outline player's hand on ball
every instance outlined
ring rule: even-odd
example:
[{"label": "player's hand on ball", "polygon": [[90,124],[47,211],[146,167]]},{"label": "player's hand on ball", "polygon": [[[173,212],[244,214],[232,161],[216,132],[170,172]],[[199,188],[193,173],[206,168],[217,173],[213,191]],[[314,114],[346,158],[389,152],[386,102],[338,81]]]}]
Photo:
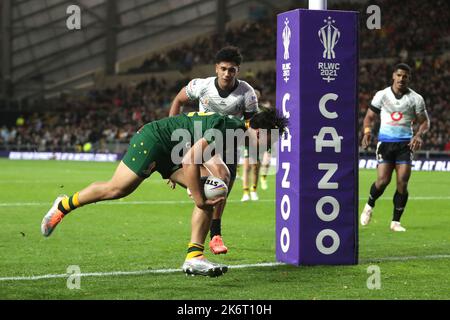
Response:
[{"label": "player's hand on ball", "polygon": [[212,210],[214,206],[215,206],[224,201],[228,193],[228,188],[225,182],[219,178],[212,176],[205,177],[201,177],[201,183],[203,183],[203,195],[198,194],[194,195],[190,192],[189,188],[187,188],[187,192],[189,196],[193,199],[197,207],[203,210]]},{"label": "player's hand on ball", "polygon": [[204,210],[208,211],[214,209],[212,208],[225,200],[225,197],[217,197],[219,198],[211,199],[210,199],[195,201],[196,206],[201,209]]}]

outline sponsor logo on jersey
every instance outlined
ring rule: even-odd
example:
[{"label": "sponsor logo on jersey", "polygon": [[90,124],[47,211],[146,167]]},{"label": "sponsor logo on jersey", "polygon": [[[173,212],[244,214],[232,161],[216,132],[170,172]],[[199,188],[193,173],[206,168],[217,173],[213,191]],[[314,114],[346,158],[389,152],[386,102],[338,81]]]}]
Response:
[{"label": "sponsor logo on jersey", "polygon": [[403,113],[401,112],[394,112],[390,114],[392,115],[391,116],[392,120],[396,121],[400,121],[403,117]]},{"label": "sponsor logo on jersey", "polygon": [[205,107],[206,106],[209,104],[209,99],[208,98],[204,98],[203,100],[202,98],[202,103]]}]

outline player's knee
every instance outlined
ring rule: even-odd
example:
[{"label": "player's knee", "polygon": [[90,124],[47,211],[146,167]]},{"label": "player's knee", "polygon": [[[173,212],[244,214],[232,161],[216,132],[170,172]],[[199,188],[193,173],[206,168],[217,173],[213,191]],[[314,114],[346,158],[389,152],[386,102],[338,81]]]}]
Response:
[{"label": "player's knee", "polygon": [[377,182],[377,186],[379,189],[383,189],[387,187],[389,184],[391,179],[389,178],[391,177],[380,177]]},{"label": "player's knee", "polygon": [[229,185],[231,177],[231,175],[229,170],[225,165],[224,167],[219,169],[217,174],[218,174],[220,179],[221,179],[228,185]]},{"label": "player's knee", "polygon": [[397,190],[398,192],[403,194],[407,192],[407,185],[408,185],[407,181],[398,181],[397,184]]}]

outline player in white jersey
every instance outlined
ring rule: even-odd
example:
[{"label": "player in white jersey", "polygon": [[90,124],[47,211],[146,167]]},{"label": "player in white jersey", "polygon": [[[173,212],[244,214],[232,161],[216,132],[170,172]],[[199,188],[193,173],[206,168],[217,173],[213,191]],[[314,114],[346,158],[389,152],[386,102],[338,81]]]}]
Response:
[{"label": "player in white jersey", "polygon": [[[239,118],[249,119],[254,114],[258,111],[258,101],[254,90],[247,82],[237,79],[242,58],[238,48],[231,46],[223,48],[217,52],[215,59],[215,65],[216,77],[212,77],[201,79],[199,78],[191,80],[186,87],[182,88],[173,101],[171,106],[169,115],[173,116],[181,113],[181,107],[190,101],[199,100],[199,111],[210,112],[216,112],[225,115],[235,116]],[[209,244],[211,251],[215,254],[225,254],[228,250],[224,244],[221,233],[221,219],[224,209],[225,201],[219,206],[215,207],[210,230],[211,239]],[[229,192],[231,191],[236,175],[237,162],[238,162],[237,154],[225,156],[225,161],[230,172],[230,177]]]},{"label": "player in white jersey", "polygon": [[[371,185],[369,198],[361,215],[360,221],[362,225],[366,225],[370,222],[375,202],[383,193],[385,189],[390,182],[392,174],[395,168],[397,179],[397,188],[393,198],[394,206],[393,217],[390,227],[391,231],[407,231],[404,227],[399,223],[408,199],[407,185],[410,177],[413,152],[421,148],[423,141],[423,136],[429,129],[429,119],[423,97],[408,87],[411,76],[411,68],[403,62],[395,66],[393,74],[393,85],[376,93],[366,114],[364,121],[364,135],[362,141],[363,148],[367,149],[371,140],[373,122],[380,115],[380,126],[376,151],[377,163],[377,180]],[[413,124],[418,124],[417,133],[413,133]]]}]

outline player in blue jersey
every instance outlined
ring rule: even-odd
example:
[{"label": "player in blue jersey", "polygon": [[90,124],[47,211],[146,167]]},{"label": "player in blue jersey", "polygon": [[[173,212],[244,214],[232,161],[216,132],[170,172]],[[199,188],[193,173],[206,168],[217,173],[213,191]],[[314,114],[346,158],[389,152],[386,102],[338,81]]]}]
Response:
[{"label": "player in blue jersey", "polygon": [[[381,196],[391,180],[393,171],[396,171],[396,181],[397,187],[393,198],[394,206],[393,217],[390,227],[391,231],[407,231],[404,227],[399,223],[408,199],[408,183],[411,173],[411,168],[413,153],[421,148],[424,134],[429,130],[430,123],[423,97],[408,87],[411,77],[411,69],[407,64],[401,63],[395,66],[392,77],[393,81],[392,85],[376,93],[366,114],[364,121],[364,135],[362,141],[362,147],[366,150],[371,141],[373,125],[377,117],[380,117],[380,126],[376,151],[377,165],[377,180],[371,185],[369,197],[360,218],[361,225],[365,226],[370,222],[376,200]],[[417,123],[418,129],[414,135],[413,127]]]}]

